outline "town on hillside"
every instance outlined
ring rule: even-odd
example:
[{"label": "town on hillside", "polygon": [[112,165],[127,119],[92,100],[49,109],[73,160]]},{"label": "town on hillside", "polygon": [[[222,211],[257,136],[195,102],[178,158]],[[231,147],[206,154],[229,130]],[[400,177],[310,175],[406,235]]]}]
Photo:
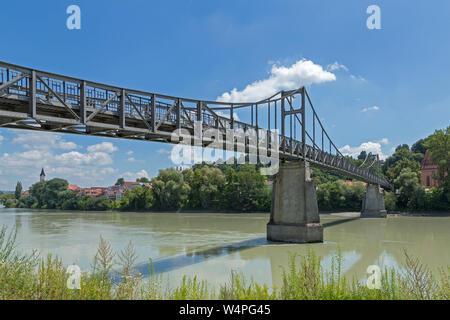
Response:
[{"label": "town on hillside", "polygon": [[[82,188],[77,185],[73,184],[68,184],[68,189],[77,194],[81,196],[85,196],[98,197],[105,196],[112,200],[120,200],[127,190],[131,190],[138,186],[147,188],[152,189],[151,183],[137,182],[128,182],[124,181],[115,185],[107,187],[94,187]],[[40,176],[40,182],[45,181],[46,177],[45,171],[43,167]],[[22,191],[22,195],[28,195],[31,193],[27,190],[23,192]]]}]

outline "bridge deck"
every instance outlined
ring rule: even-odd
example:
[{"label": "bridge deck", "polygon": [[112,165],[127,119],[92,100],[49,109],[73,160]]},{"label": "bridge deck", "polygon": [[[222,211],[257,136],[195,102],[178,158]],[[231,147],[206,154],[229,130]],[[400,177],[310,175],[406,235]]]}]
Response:
[{"label": "bridge deck", "polygon": [[[203,132],[209,129],[217,130],[223,141],[229,131],[255,132],[266,135],[267,148],[262,147],[268,156],[271,148],[279,151],[279,158],[283,160],[294,160],[305,159],[313,166],[386,188],[392,188],[391,184],[378,174],[373,165],[364,168],[355,166],[342,155],[331,140],[323,127],[304,88],[290,91],[280,92],[267,99],[258,102],[234,103],[188,99],[116,87],[22,67],[0,62],[0,127],[33,130],[39,130],[77,134],[92,135],[173,143],[171,136],[175,129],[183,129],[193,135],[195,123],[200,121]],[[242,141],[234,140],[231,150],[249,153],[253,149],[248,136]],[[233,116],[235,111],[244,108],[251,111],[251,124],[235,120]],[[223,149],[230,149],[225,142],[214,145],[214,139],[203,136],[201,146]],[[307,110],[312,116],[310,131],[306,127]],[[302,102],[300,108],[294,109],[296,96],[300,96]],[[296,131],[300,131],[301,141],[296,138]],[[229,112],[229,118],[217,113]],[[266,125],[261,125],[263,114]],[[258,110],[265,109],[264,115],[260,110],[258,120]],[[275,134],[280,128],[281,134]]]}]

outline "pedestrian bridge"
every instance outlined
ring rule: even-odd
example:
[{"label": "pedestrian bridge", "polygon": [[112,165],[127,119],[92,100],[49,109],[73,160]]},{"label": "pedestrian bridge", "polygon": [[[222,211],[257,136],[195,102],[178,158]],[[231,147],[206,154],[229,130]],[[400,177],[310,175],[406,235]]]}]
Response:
[{"label": "pedestrian bridge", "polygon": [[[89,135],[170,143],[180,143],[172,138],[174,132],[185,132],[181,136],[185,139],[187,133],[195,138],[200,127],[199,146],[240,152],[281,159],[282,163],[274,189],[274,197],[271,219],[272,224],[278,224],[282,221],[293,224],[315,222],[319,218],[298,220],[294,217],[292,221],[273,213],[278,210],[285,212],[292,205],[292,214],[297,216],[298,206],[309,205],[308,199],[313,199],[313,208],[304,208],[305,212],[316,211],[315,187],[305,187],[309,182],[309,167],[315,167],[368,183],[368,191],[363,207],[383,202],[381,209],[376,206],[375,211],[384,211],[384,202],[379,196],[380,188],[391,189],[392,185],[380,175],[378,155],[365,160],[365,166],[356,166],[343,156],[326,132],[304,87],[288,91],[281,91],[261,101],[238,103],[189,99],[123,88],[0,62],[0,127]],[[235,138],[227,139],[230,133],[244,132],[244,139]],[[246,122],[236,120],[234,116],[237,112],[250,120]],[[291,201],[296,192],[302,193],[301,202]],[[286,195],[290,196],[277,208],[277,199],[283,199]],[[298,185],[298,178],[302,181],[298,188],[293,188],[292,184]],[[368,197],[369,190],[375,186],[372,196]],[[212,130],[217,133],[210,135],[203,134]],[[286,170],[294,170],[295,174],[288,174]],[[284,185],[284,181],[289,181],[289,185]],[[277,196],[276,190],[283,192]],[[249,132],[255,134],[255,140]],[[300,163],[300,167],[293,168]]]}]

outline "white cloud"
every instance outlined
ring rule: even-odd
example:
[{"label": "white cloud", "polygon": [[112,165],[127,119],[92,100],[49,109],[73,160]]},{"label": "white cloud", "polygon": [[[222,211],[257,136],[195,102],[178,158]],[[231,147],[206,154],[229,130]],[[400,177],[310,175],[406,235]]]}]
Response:
[{"label": "white cloud", "polygon": [[101,152],[112,153],[118,150],[119,149],[110,142],[103,142],[99,144],[92,145],[87,148],[88,152]]},{"label": "white cloud", "polygon": [[90,152],[86,154],[74,151],[71,152],[58,155],[55,155],[54,159],[60,164],[69,166],[71,165],[75,165],[79,166],[84,165],[91,165],[102,166],[112,164],[113,160],[109,154],[105,152]]},{"label": "white cloud", "polygon": [[23,147],[27,149],[38,149],[43,150],[56,149],[60,149],[69,150],[78,148],[78,145],[73,142],[66,141],[57,133],[52,133],[44,132],[35,131],[31,132],[18,133],[16,138],[11,142],[19,144]]},{"label": "white cloud", "polygon": [[389,144],[389,142],[388,138],[383,138],[377,142],[381,142],[380,143],[385,145]]},{"label": "white cloud", "polygon": [[350,75],[350,78],[354,80],[363,82],[367,82],[367,80],[361,76]]},{"label": "white cloud", "polygon": [[134,152],[131,150],[130,150],[126,153],[128,155],[132,155]]},{"label": "white cloud", "polygon": [[367,152],[367,153],[371,152],[373,154],[378,154],[380,158],[380,160],[384,160],[387,157],[383,152],[381,148],[381,144],[378,142],[372,142],[368,141],[370,142],[365,142],[360,145],[361,146],[353,147],[346,145],[340,149],[339,147],[339,151],[344,155],[353,156],[351,157],[356,158],[363,150]]},{"label": "white cloud", "polygon": [[145,162],[143,160],[139,160],[134,158],[135,157],[131,157],[127,159],[129,162]]},{"label": "white cloud", "polygon": [[147,178],[149,178],[149,176],[146,170],[143,169],[139,171],[134,173],[132,172],[126,172],[121,175],[121,177],[123,177],[125,181],[136,181],[136,179],[144,177]]},{"label": "white cloud", "polygon": [[[229,112],[227,113],[220,111],[216,111],[216,114],[220,116],[225,118],[230,119],[230,115]],[[237,121],[241,121],[240,120],[236,112],[233,112],[233,119]]]},{"label": "white cloud", "polygon": [[0,135],[0,145],[5,138],[4,137]]},{"label": "white cloud", "polygon": [[272,95],[281,90],[289,90],[312,84],[332,81],[336,81],[336,76],[332,73],[324,70],[322,66],[316,64],[309,60],[303,59],[298,61],[289,67],[273,65],[269,77],[265,79],[253,82],[252,84],[248,85],[241,91],[239,91],[235,88],[230,92],[226,92],[217,98],[217,101],[228,102],[256,102]]},{"label": "white cloud", "polygon": [[117,174],[117,170],[109,166],[113,163],[112,153],[118,149],[111,142],[105,142],[88,147],[86,152],[73,151],[65,152],[58,152],[58,150],[80,148],[75,143],[63,140],[60,136],[53,134],[49,134],[38,132],[31,133],[18,133],[13,141],[26,149],[21,151],[16,148],[14,152],[0,154],[0,171],[2,171],[2,178],[9,181],[11,183],[20,178],[25,188],[39,180],[39,174],[42,167],[44,168],[48,179],[58,177],[66,179],[71,183],[77,184],[81,186],[104,185],[111,183],[116,178],[111,176]]},{"label": "white cloud", "polygon": [[349,70],[345,65],[341,64],[337,63],[339,62],[334,62],[333,64],[329,64],[327,67],[327,71],[331,71],[330,72],[341,69],[348,72]]},{"label": "white cloud", "polygon": [[364,108],[363,107],[362,112],[372,111],[376,111],[380,110],[380,107],[376,106],[373,106],[371,107]]}]

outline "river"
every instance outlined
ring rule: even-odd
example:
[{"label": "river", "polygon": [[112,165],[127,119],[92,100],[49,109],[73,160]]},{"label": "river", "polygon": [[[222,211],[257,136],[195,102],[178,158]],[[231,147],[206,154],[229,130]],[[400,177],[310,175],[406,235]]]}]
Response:
[{"label": "river", "polygon": [[308,247],[313,247],[316,253],[322,257],[324,268],[330,268],[332,255],[340,248],[344,259],[343,272],[348,276],[364,280],[367,267],[373,264],[401,269],[404,261],[404,249],[435,271],[438,267],[450,265],[450,217],[418,217],[390,216],[385,219],[359,219],[357,214],[322,214],[320,218],[324,228],[324,243],[307,245],[274,243],[266,241],[266,225],[269,219],[269,214],[174,213],[112,212],[50,211],[22,209],[0,209],[0,226],[7,225],[10,229],[17,225],[18,250],[29,252],[36,248],[43,257],[50,253],[57,254],[66,265],[76,263],[84,271],[89,270],[98,245],[100,235],[111,244],[113,250],[119,251],[132,241],[138,256],[137,265],[143,272],[147,270],[147,262],[152,259],[156,272],[161,274],[169,286],[179,284],[183,275],[192,276],[197,275],[199,279],[206,280],[214,286],[229,282],[231,271],[235,270],[261,283],[280,286],[282,274],[281,266],[287,267],[290,254],[305,253]]}]

